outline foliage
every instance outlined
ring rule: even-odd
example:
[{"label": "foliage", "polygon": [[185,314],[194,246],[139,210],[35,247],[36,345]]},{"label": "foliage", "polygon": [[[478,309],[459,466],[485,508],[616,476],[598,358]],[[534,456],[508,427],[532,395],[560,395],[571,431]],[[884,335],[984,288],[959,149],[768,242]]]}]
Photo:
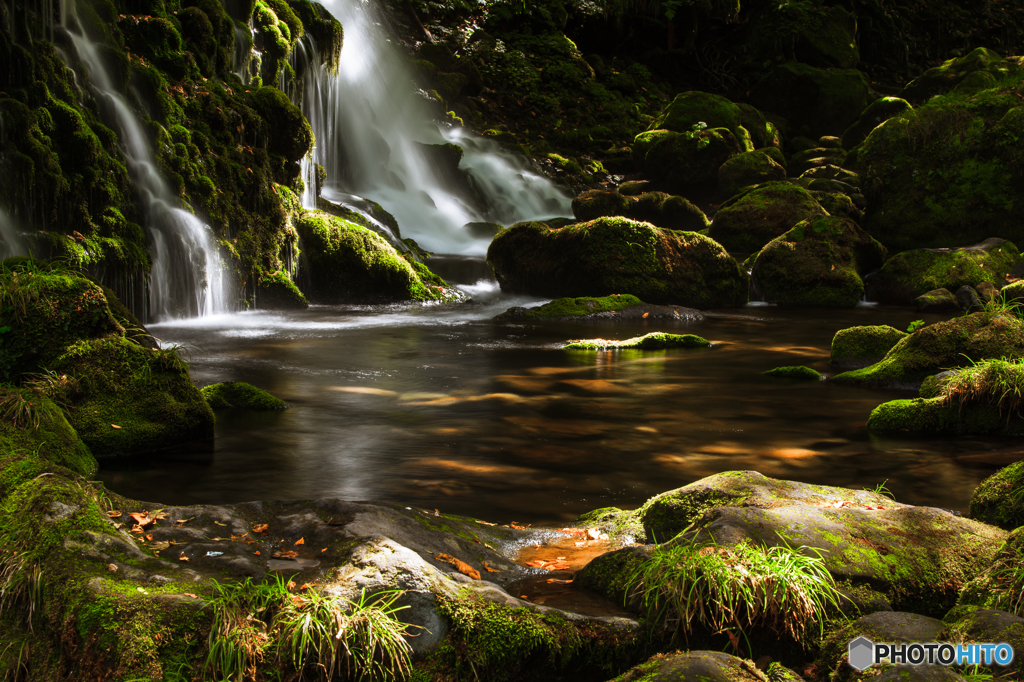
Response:
[{"label": "foliage", "polygon": [[643,562],[628,579],[629,593],[638,598],[650,622],[674,631],[673,639],[680,633],[687,637],[697,624],[715,633],[737,630],[745,635],[745,629],[756,626],[769,628],[778,634],[787,634],[797,641],[805,640],[808,626],[816,622],[820,631],[825,610],[838,604],[839,595],[822,559],[801,553],[805,548],[793,549],[787,544],[771,547],[757,546],[746,540],[728,548],[694,540],[660,546],[652,553],[650,561]]},{"label": "foliage", "polygon": [[977,362],[971,361],[970,365],[953,373],[943,384],[938,395],[943,399],[945,405],[957,403],[962,407],[973,404],[987,404],[999,406],[1000,414],[1006,414],[1008,422],[1011,417],[1022,415],[1024,404],[1024,361],[1014,361],[1004,358],[983,360]]},{"label": "foliage", "polygon": [[911,322],[907,328],[907,333],[912,333],[916,331],[925,325],[924,321],[919,319]]}]

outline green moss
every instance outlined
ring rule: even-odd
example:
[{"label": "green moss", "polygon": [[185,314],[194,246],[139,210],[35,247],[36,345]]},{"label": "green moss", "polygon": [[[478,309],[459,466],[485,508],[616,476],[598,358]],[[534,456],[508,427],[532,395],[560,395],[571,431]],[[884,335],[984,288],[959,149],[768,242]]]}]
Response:
[{"label": "green moss", "polygon": [[727,128],[738,138],[738,130],[742,123],[742,114],[738,106],[722,96],[698,91],[690,91],[678,94],[666,108],[664,112],[651,124],[650,130],[664,129],[683,133],[691,130],[694,125],[704,123],[707,128]]},{"label": "green moss", "polygon": [[858,365],[862,366],[874,363],[883,358],[897,343],[909,334],[886,325],[852,327],[838,331],[833,338],[831,345],[831,363],[835,365]]},{"label": "green moss", "polygon": [[730,158],[745,151],[735,135],[728,128],[713,128],[688,133],[659,130],[647,132],[637,136],[633,145],[633,157],[639,171],[659,186],[667,191],[684,195],[712,191],[718,187],[718,169]]},{"label": "green moss", "polygon": [[807,381],[820,381],[824,377],[817,371],[805,366],[786,366],[776,368],[763,372],[763,374],[774,378]]},{"label": "green moss", "polygon": [[767,153],[760,151],[750,151],[730,158],[720,166],[718,173],[719,192],[722,197],[731,197],[744,188],[772,181],[786,180],[786,169]]},{"label": "green moss", "polygon": [[557,299],[536,308],[532,308],[524,316],[533,319],[568,318],[586,316],[602,312],[617,311],[635,305],[643,305],[642,301],[634,296],[617,294],[598,298],[588,297],[567,298]]},{"label": "green moss", "polygon": [[562,348],[566,350],[605,350],[624,349],[657,350],[677,348],[704,348],[711,347],[711,343],[701,337],[690,334],[681,335],[658,332],[653,332],[642,336],[620,341],[601,339],[574,341],[567,343]]},{"label": "green moss", "polygon": [[695,491],[691,489],[683,488],[659,494],[647,501],[634,513],[641,521],[646,534],[646,543],[663,543],[669,541],[701,519],[709,512],[720,507],[741,505],[748,495],[743,493],[737,494],[728,490],[703,489]]},{"label": "green moss", "polygon": [[968,407],[950,403],[940,397],[926,399],[921,398],[886,402],[872,410],[867,426],[871,431],[906,432],[936,435],[984,435],[988,434],[1011,435],[1024,434],[1024,421],[1020,417],[1006,418],[995,405],[975,405]]},{"label": "green moss", "polygon": [[959,367],[986,358],[1024,359],[1024,323],[1014,316],[984,313],[977,313],[922,327],[900,341],[878,362],[865,368],[843,373],[832,378],[832,382],[885,386],[918,386],[923,379],[944,369]]},{"label": "green moss", "polygon": [[717,213],[708,233],[711,238],[720,243],[727,249],[734,252],[748,253],[758,251],[771,241],[784,234],[799,222],[816,215],[824,215],[824,210],[808,191],[797,185],[780,182],[771,182],[743,192],[723,203]]},{"label": "green moss", "polygon": [[213,414],[190,378],[186,367],[173,350],[152,351],[120,338],[76,342],[47,367],[55,373],[68,376],[70,383],[63,393],[69,403],[68,420],[96,457],[106,457],[142,453],[213,437]]},{"label": "green moss", "polygon": [[279,270],[272,273],[265,273],[257,283],[258,291],[256,298],[256,306],[262,309],[298,309],[307,308],[309,304],[305,296],[294,283],[285,271]]},{"label": "green moss", "polygon": [[971,497],[969,516],[980,521],[1001,527],[1007,530],[1012,530],[1024,525],[1024,462],[1017,462],[1001,469],[981,482]]},{"label": "green moss", "polygon": [[223,382],[204,387],[201,391],[203,397],[210,407],[215,409],[228,408],[242,408],[250,410],[263,411],[285,409],[288,404],[269,393],[250,384],[243,382]]},{"label": "green moss", "polygon": [[881,97],[866,108],[857,120],[844,132],[842,140],[842,148],[852,150],[868,136],[872,130],[885,121],[893,117],[909,111],[913,108],[906,100],[896,97]]}]

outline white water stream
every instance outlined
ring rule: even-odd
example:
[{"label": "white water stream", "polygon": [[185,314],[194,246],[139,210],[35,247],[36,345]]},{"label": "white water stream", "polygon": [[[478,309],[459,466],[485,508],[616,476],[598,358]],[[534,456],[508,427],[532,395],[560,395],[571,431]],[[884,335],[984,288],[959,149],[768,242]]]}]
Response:
[{"label": "white water stream", "polygon": [[32,255],[27,241],[19,230],[16,224],[6,211],[0,208],[0,260],[14,256],[23,256]]},{"label": "white water stream", "polygon": [[97,46],[84,34],[77,16],[75,0],[67,0],[60,15],[79,57],[87,67],[90,90],[100,106],[102,118],[117,131],[132,181],[139,195],[153,263],[149,281],[149,318],[155,320],[209,315],[227,311],[229,298],[226,273],[211,229],[183,207],[158,169],[152,146],[137,115],[131,110],[107,71]]},{"label": "white water stream", "polygon": [[[403,236],[413,238],[427,250],[452,254],[484,254],[490,239],[471,236],[464,228],[467,223],[485,221],[507,225],[518,221],[571,215],[570,199],[547,179],[529,168],[526,160],[502,150],[496,143],[458,128],[443,127],[434,122],[428,103],[416,90],[405,56],[391,40],[375,2],[360,0],[323,0],[322,4],[344,25],[344,43],[337,75],[318,65],[317,55],[302,52],[317,49],[309,37],[297,50],[296,58],[312,61],[300,98],[300,106],[312,126],[317,142],[311,156],[304,161],[306,191],[302,201],[307,208],[315,208],[315,163],[325,167],[327,191],[359,195],[376,201],[397,218]],[[473,202],[465,190],[467,182],[448,177],[435,166],[422,144],[457,143],[465,152],[459,168],[467,171],[481,201]]]}]

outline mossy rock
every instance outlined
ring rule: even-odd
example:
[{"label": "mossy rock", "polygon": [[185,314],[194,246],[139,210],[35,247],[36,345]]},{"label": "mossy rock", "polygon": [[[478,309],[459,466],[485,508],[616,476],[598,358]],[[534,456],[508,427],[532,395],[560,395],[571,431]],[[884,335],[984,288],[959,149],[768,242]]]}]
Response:
[{"label": "mossy rock", "polygon": [[[1015,653],[1024,650],[1024,619],[1009,610],[1002,610],[963,604],[949,611],[943,619],[947,626],[939,641],[978,643],[996,642],[1009,644]],[[1024,662],[1018,654],[1008,669],[1019,675],[1024,669]],[[1009,672],[1005,666],[993,665],[979,667],[994,675]],[[1006,544],[1011,544],[1012,540],[1008,540]]]},{"label": "mossy rock", "polygon": [[772,378],[796,381],[820,381],[824,378],[821,373],[811,368],[804,366],[782,366],[763,372],[764,375]]},{"label": "mossy rock", "polygon": [[792,174],[800,176],[810,170],[821,167],[830,166],[841,166],[846,162],[848,154],[845,150],[841,149],[816,147],[811,149],[795,153],[790,157],[787,167]]},{"label": "mossy rock", "polygon": [[998,471],[981,482],[972,495],[970,504],[969,517],[1010,531],[1024,525],[1024,462],[1016,462]]},{"label": "mossy rock", "polygon": [[588,190],[574,198],[572,204],[574,216],[580,221],[587,221],[602,217],[620,216],[651,223],[658,227],[674,230],[697,231],[707,228],[710,223],[703,211],[683,197],[670,195],[662,192],[646,192],[634,196],[624,195],[618,192],[599,190]]},{"label": "mossy rock", "polygon": [[255,299],[255,305],[256,309],[273,310],[292,310],[309,308],[309,304],[305,296],[294,283],[286,272],[280,270],[273,273],[265,273],[257,283],[257,293]]},{"label": "mossy rock", "polygon": [[879,271],[871,276],[866,283],[868,297],[883,304],[910,305],[920,296],[936,289],[945,289],[953,293],[963,286],[975,286],[982,282],[988,282],[998,286],[1005,283],[1007,275],[1021,275],[1024,267],[1019,251],[1013,243],[1003,239],[991,238],[973,246],[950,249],[918,249],[897,254],[888,259]]},{"label": "mossy rock", "polygon": [[35,371],[51,362],[69,346],[81,340],[96,339],[110,335],[124,335],[124,330],[113,317],[101,287],[77,273],[36,261],[11,259],[0,266],[0,290],[4,291],[0,303],[0,380],[10,381],[27,372]]},{"label": "mossy rock", "polygon": [[786,180],[786,169],[768,154],[761,151],[751,151],[732,157],[720,166],[718,178],[720,195],[724,197],[732,197],[741,189],[766,182]]},{"label": "mossy rock", "polygon": [[914,299],[914,303],[918,311],[924,313],[946,313],[958,311],[960,308],[956,295],[944,288],[940,288],[926,292]]},{"label": "mossy rock", "polygon": [[616,191],[589,190],[574,197],[572,201],[572,211],[576,219],[580,221],[587,221],[606,216],[626,216],[631,202],[630,198]]},{"label": "mossy rock", "polygon": [[602,297],[586,297],[564,298],[557,299],[540,306],[528,309],[523,313],[522,317],[539,320],[576,318],[589,316],[599,313],[617,311],[644,303],[635,296],[614,294]]},{"label": "mossy rock", "polygon": [[952,367],[962,367],[985,358],[1002,358],[1013,360],[1024,358],[1024,323],[1017,316],[980,312],[928,325],[917,330],[901,340],[878,362],[862,369],[845,372],[831,378],[832,382],[884,387],[916,388],[927,377]]},{"label": "mossy rock", "polygon": [[847,128],[842,137],[842,148],[849,150],[853,149],[867,138],[871,131],[879,125],[890,118],[911,110],[913,106],[905,100],[897,97],[881,97],[867,107],[856,121]]},{"label": "mossy rock", "polygon": [[939,66],[929,69],[905,86],[899,97],[916,102],[925,102],[936,95],[943,94],[955,89],[964,81],[982,73],[999,81],[1006,76],[1019,73],[1020,67],[1016,63],[1003,59],[996,51],[979,46],[966,55],[948,60]]},{"label": "mossy rock", "polygon": [[277,154],[292,162],[296,162],[303,158],[311,149],[314,141],[311,127],[301,112],[282,91],[272,87],[262,87],[252,95],[254,108],[265,121],[271,122],[273,129],[264,132],[268,141],[268,151],[273,154]]},{"label": "mossy rock", "polygon": [[819,69],[809,65],[793,62],[777,66],[754,87],[750,94],[750,102],[763,111],[779,114],[787,120],[791,134],[808,136],[816,139],[824,135],[841,135],[848,126],[853,123],[870,102],[870,88],[867,78],[860,72],[853,69]]},{"label": "mossy rock", "polygon": [[881,266],[886,256],[885,248],[848,219],[828,216],[821,216],[800,222],[786,233],[772,241],[762,249],[754,263],[751,273],[753,284],[767,302],[784,306],[812,307],[853,308],[862,298],[865,291],[861,275]]},{"label": "mossy rock", "polygon": [[817,190],[809,190],[810,193],[823,209],[830,215],[847,218],[859,224],[863,214],[849,195],[838,192],[828,192]]},{"label": "mossy rock", "polygon": [[[957,612],[949,614],[949,620],[954,622],[967,613],[974,611],[971,607],[979,607],[987,609],[1004,609],[1015,611],[1019,609],[1019,595],[1022,588],[1021,565],[1024,558],[1024,531],[1019,527],[1010,532],[996,558],[967,585],[963,588]],[[1018,640],[1024,642],[1024,629],[1018,626],[1016,634]]]},{"label": "mossy rock", "polygon": [[955,402],[951,403],[940,397],[898,400],[886,402],[872,410],[867,425],[869,430],[877,432],[903,432],[933,435],[987,435],[1018,436],[1024,434],[1024,419],[1018,416],[1008,416],[995,405],[962,405]]},{"label": "mossy rock", "polygon": [[776,182],[753,188],[723,203],[715,216],[708,233],[710,237],[721,244],[729,251],[745,253],[758,251],[771,241],[784,234],[798,223],[811,217],[825,213],[822,207],[803,187],[783,182]]},{"label": "mossy rock", "polygon": [[955,604],[961,588],[994,559],[1007,535],[1003,530],[935,508],[904,505],[876,492],[851,490],[772,479],[755,472],[725,472],[651,499],[641,509],[646,529],[658,539],[671,537],[676,528],[690,528],[677,541],[715,542],[726,547],[745,540],[761,545],[803,546],[820,550],[826,567],[836,580],[848,580],[855,585],[868,585],[884,593],[894,608],[939,618]]},{"label": "mossy rock", "polygon": [[187,366],[172,350],[151,351],[119,337],[98,340],[82,341],[72,345],[46,368],[60,375],[67,375],[69,383],[64,393],[71,406],[68,412],[68,420],[95,456],[101,458],[152,452],[169,447],[212,438],[214,423],[213,414],[189,376]]},{"label": "mossy rock", "polygon": [[839,330],[834,336],[831,344],[830,363],[840,367],[866,367],[882,359],[892,348],[910,334],[886,325],[859,326]]},{"label": "mossy rock", "polygon": [[212,409],[239,408],[257,411],[281,410],[287,408],[287,403],[266,391],[244,382],[222,382],[204,387],[201,391],[203,397]]},{"label": "mossy rock", "polygon": [[633,295],[651,304],[673,304],[699,308],[732,307],[746,304],[746,275],[720,245],[700,234],[659,229],[649,224],[618,217],[608,217],[552,230],[542,223],[518,223],[496,236],[488,250],[487,258],[503,291],[550,297],[606,296],[617,293]]},{"label": "mossy rock", "polygon": [[296,229],[303,242],[300,270],[307,279],[306,295],[313,303],[375,303],[405,301],[451,300],[456,292],[419,262],[411,262],[401,256],[383,237],[368,229],[323,212],[302,212],[293,219]]},{"label": "mossy rock", "polygon": [[[695,650],[668,654],[658,654],[609,681],[610,682],[767,682],[771,679],[748,661],[719,651],[707,651]],[[799,679],[794,675],[793,680]]]},{"label": "mossy rock", "polygon": [[1019,243],[1024,239],[1024,228],[1019,218],[1019,197],[1024,189],[1020,168],[1024,168],[1016,141],[1024,137],[1024,109],[1016,95],[1023,73],[1001,79],[995,87],[967,95],[955,92],[935,96],[917,108],[894,116],[875,128],[859,147],[853,165],[862,178],[865,196],[869,206],[861,224],[894,252],[922,248],[947,248],[975,244],[994,235]]},{"label": "mossy rock", "polygon": [[686,196],[696,196],[714,192],[717,188],[719,167],[730,158],[745,151],[743,147],[732,132],[726,128],[712,128],[693,133],[683,133],[659,129],[642,133],[633,142],[633,156],[638,170],[657,185],[666,191]]},{"label": "mossy rock", "polygon": [[97,468],[96,460],[68,422],[60,408],[50,399],[40,392],[0,385],[0,401],[3,405],[3,416],[0,420],[0,500],[22,483],[45,473],[63,470],[89,478]]},{"label": "mossy rock", "polygon": [[619,341],[603,339],[598,339],[571,341],[562,346],[564,350],[583,350],[587,351],[602,350],[624,350],[628,349],[647,350],[659,350],[683,348],[708,348],[713,344],[699,336],[691,334],[671,334],[660,332],[653,332],[641,336]]},{"label": "mossy rock", "polygon": [[655,119],[648,130],[657,130],[661,129],[684,133],[691,131],[695,125],[702,123],[708,128],[726,128],[739,138],[738,128],[742,125],[743,114],[738,106],[722,96],[700,91],[688,91],[676,95],[662,114]]}]

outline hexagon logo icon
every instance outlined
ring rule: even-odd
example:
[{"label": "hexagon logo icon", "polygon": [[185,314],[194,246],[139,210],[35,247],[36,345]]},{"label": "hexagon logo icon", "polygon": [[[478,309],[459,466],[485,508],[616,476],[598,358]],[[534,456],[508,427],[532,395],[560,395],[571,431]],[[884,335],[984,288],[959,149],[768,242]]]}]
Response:
[{"label": "hexagon logo icon", "polygon": [[848,661],[850,666],[859,671],[862,671],[872,666],[874,662],[874,643],[865,637],[861,636],[849,642],[848,647]]}]

